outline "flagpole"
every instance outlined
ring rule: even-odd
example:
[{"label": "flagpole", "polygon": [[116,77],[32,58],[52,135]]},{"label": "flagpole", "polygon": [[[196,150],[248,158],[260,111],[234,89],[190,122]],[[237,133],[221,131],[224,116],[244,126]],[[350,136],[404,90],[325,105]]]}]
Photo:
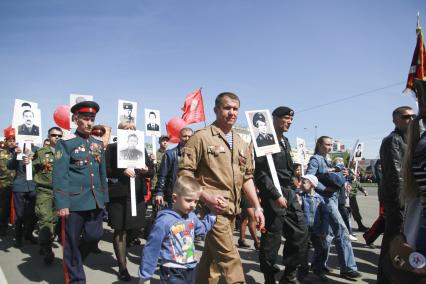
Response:
[{"label": "flagpole", "polygon": [[[206,123],[205,116],[204,114],[204,127],[206,127]],[[199,89],[200,94],[201,94],[202,88],[201,86]],[[203,103],[204,105],[204,102]]]}]

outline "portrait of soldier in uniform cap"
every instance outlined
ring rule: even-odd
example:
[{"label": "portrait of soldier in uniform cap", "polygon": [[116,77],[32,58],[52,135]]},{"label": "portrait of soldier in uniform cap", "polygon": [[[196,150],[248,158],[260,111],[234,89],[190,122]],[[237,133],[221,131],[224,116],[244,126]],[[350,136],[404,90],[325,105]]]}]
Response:
[{"label": "portrait of soldier in uniform cap", "polygon": [[133,108],[133,104],[132,103],[124,102],[123,105],[123,112],[120,118],[120,121],[123,122],[129,122],[134,123],[135,119],[133,115],[132,117]]},{"label": "portrait of soldier in uniform cap", "polygon": [[118,102],[118,106],[117,110],[118,110],[117,122],[117,126],[121,124],[122,123],[131,123],[136,126],[137,114],[137,102],[128,101],[124,100],[119,100]]},{"label": "portrait of soldier in uniform cap", "polygon": [[258,112],[253,115],[253,126],[257,128],[258,130],[258,135],[256,139],[257,147],[262,147],[271,145],[275,144],[275,140],[272,134],[267,132],[268,129],[266,120],[265,115],[260,112]]}]

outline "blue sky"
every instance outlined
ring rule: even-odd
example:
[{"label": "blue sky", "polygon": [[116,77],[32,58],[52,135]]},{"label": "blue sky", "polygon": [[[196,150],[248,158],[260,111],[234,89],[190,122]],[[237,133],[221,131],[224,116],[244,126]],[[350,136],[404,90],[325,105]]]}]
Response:
[{"label": "blue sky", "polygon": [[[96,122],[112,125],[116,124],[117,99],[138,101],[141,114],[143,108],[160,109],[163,124],[173,117],[180,117],[185,95],[202,86],[208,124],[214,120],[213,106],[216,95],[223,91],[233,91],[241,97],[240,124],[246,125],[244,110],[272,109],[280,105],[286,105],[296,109],[295,122],[287,135],[294,146],[296,136],[306,138],[308,148],[313,146],[316,124],[318,136],[328,135],[341,140],[350,148],[358,137],[365,143],[366,157],[377,157],[381,139],[392,130],[391,111],[399,105],[415,106],[413,98],[402,94],[416,41],[416,14],[419,10],[426,27],[426,4],[423,0],[331,1],[247,1],[239,0],[227,1],[183,0],[165,1],[154,0],[116,1],[3,1],[0,4],[0,91],[1,96],[0,119],[2,129],[11,123],[15,98],[38,102],[42,111],[44,132],[54,124],[52,117],[55,107],[68,103],[70,93],[93,95],[102,107]],[[398,85],[339,103],[304,111],[314,106],[397,83]],[[141,125],[144,119],[141,115],[137,121]],[[195,124],[194,129],[204,125]]]}]

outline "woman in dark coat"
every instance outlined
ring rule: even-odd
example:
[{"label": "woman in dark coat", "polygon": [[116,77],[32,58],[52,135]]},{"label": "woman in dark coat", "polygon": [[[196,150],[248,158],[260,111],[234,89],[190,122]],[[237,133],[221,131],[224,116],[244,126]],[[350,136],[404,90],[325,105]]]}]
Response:
[{"label": "woman in dark coat", "polygon": [[[108,208],[109,219],[110,225],[114,231],[113,234],[113,245],[119,268],[119,272],[118,279],[125,281],[130,281],[131,277],[127,270],[126,263],[127,246],[126,241],[129,231],[139,230],[144,226],[145,210],[144,196],[147,192],[146,178],[153,176],[153,165],[145,149],[145,163],[146,167],[142,169],[138,169],[126,168],[128,169],[117,168],[117,143],[107,145],[106,158],[107,173],[109,184],[109,192],[110,202]],[[130,177],[135,177],[135,183],[137,216],[132,216],[131,211],[130,188]],[[135,130],[135,126],[132,123],[119,124],[119,129]]]}]

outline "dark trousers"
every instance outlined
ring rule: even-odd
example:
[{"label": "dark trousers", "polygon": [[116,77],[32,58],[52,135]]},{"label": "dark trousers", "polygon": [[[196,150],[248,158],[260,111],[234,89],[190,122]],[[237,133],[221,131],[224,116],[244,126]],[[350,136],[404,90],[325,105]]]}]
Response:
[{"label": "dark trousers", "polygon": [[278,254],[281,244],[281,239],[283,235],[286,239],[283,251],[283,263],[285,266],[285,271],[283,277],[286,279],[291,279],[295,277],[297,268],[303,263],[303,252],[307,251],[308,241],[308,233],[306,224],[301,210],[293,191],[289,192],[283,189],[284,194],[288,202],[288,208],[284,209],[276,208],[273,200],[261,201],[264,206],[266,222],[266,232],[261,234],[259,255],[260,269],[264,273],[265,283],[275,283],[274,274],[278,272],[274,266],[277,262]]},{"label": "dark trousers", "polygon": [[191,269],[176,268],[166,267],[160,266],[160,279],[162,284],[191,284],[195,283],[195,268]]},{"label": "dark trousers", "polygon": [[22,238],[25,233],[25,237],[31,237],[36,221],[35,211],[36,193],[35,191],[30,191],[28,192],[13,192],[14,205],[15,213],[15,238]]},{"label": "dark trousers", "polygon": [[362,221],[362,217],[360,213],[359,205],[358,204],[356,195],[351,195],[350,194],[349,199],[350,208],[352,216],[358,225],[358,229],[359,228],[363,226]]},{"label": "dark trousers", "polygon": [[385,229],[383,237],[382,242],[379,260],[377,279],[378,284],[388,283],[392,283],[391,279],[388,279],[383,269],[383,265],[385,262],[385,258],[388,254],[389,249],[391,240],[402,230],[403,219],[403,215],[400,206],[397,202],[386,202],[385,200],[384,205]]},{"label": "dark trousers", "polygon": [[338,209],[343,220],[348,230],[349,234],[352,234],[352,230],[350,222],[350,208],[348,208],[344,205],[346,204],[339,204],[338,207]]},{"label": "dark trousers", "polygon": [[[324,263],[326,262],[328,254],[328,250],[326,240],[326,236],[323,238],[312,232],[308,233],[314,250],[312,261],[312,269],[315,274],[319,274],[324,273]],[[299,275],[300,275],[302,279],[308,274],[309,270],[309,248],[310,247],[306,246],[306,250],[303,254],[303,260],[300,271]]]},{"label": "dark trousers", "polygon": [[[85,274],[83,268],[83,259],[88,254],[101,238],[103,234],[102,220],[103,218],[103,211],[99,209],[84,211],[72,211],[67,218],[62,218],[62,228],[63,232],[62,236],[63,250],[63,263],[66,283],[86,283]],[[83,235],[81,240],[82,233]]]},{"label": "dark trousers", "polygon": [[12,188],[9,186],[4,188],[0,188],[0,228],[6,228],[8,227],[10,212],[11,192]]}]

